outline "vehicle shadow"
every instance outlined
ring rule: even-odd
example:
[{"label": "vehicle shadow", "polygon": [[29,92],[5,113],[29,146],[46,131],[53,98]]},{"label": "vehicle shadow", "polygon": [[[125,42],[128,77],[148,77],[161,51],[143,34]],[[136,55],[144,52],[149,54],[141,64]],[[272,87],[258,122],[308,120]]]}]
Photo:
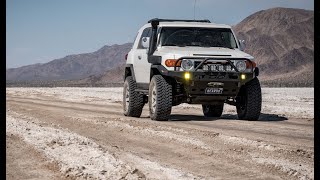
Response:
[{"label": "vehicle shadow", "polygon": [[[235,120],[242,121],[246,121],[248,120],[244,120],[238,119],[238,116],[234,114],[223,114],[221,117],[217,118],[210,117],[206,117],[199,115],[188,115],[172,114],[170,117],[169,121],[205,121],[222,120],[220,119],[227,120]],[[258,121],[272,122],[275,121],[284,121],[289,119],[287,117],[275,114],[273,114],[261,113],[259,118]]]},{"label": "vehicle shadow", "polygon": [[208,117],[197,115],[183,115],[177,114],[174,114],[170,115],[169,121],[209,121],[216,120],[219,118]]},{"label": "vehicle shadow", "polygon": [[[261,113],[259,118],[258,121],[281,121],[288,120],[288,118],[287,117],[275,114],[273,114]],[[223,114],[220,119],[235,120],[242,120],[240,119],[236,119],[238,118],[237,115],[233,114]],[[246,121],[245,119],[244,121]]]}]

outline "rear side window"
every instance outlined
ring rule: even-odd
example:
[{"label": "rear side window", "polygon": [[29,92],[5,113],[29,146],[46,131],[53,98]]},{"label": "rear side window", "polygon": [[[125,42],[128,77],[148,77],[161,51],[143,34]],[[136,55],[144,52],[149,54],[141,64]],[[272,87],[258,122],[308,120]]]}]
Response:
[{"label": "rear side window", "polygon": [[151,28],[145,28],[147,29],[143,29],[145,30],[143,31],[141,36],[139,40],[138,47],[138,49],[147,49],[143,47],[142,44],[142,38],[145,37],[151,37]]}]

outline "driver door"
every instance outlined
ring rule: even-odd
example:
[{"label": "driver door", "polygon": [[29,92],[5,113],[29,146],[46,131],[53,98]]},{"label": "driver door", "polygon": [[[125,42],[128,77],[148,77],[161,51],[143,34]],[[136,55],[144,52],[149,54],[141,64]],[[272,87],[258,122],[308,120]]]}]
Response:
[{"label": "driver door", "polygon": [[149,27],[145,29],[140,37],[138,45],[136,50],[134,51],[133,56],[134,58],[133,65],[136,81],[138,83],[148,84],[150,80],[150,71],[151,65],[148,61],[148,54],[147,56],[148,49],[147,47],[143,47],[142,45],[142,41],[143,37],[150,37],[151,35],[151,28]]}]

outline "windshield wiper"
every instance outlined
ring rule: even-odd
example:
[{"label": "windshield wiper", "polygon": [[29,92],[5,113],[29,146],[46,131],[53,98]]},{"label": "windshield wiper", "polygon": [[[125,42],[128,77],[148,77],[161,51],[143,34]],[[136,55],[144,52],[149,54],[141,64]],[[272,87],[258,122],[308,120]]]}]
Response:
[{"label": "windshield wiper", "polygon": [[178,46],[175,44],[163,44],[165,45],[161,45],[164,46]]},{"label": "windshield wiper", "polygon": [[166,44],[161,46],[174,46],[183,47],[188,46],[184,44]]},{"label": "windshield wiper", "polygon": [[185,46],[201,46],[199,45],[193,45],[188,44],[188,45]]}]

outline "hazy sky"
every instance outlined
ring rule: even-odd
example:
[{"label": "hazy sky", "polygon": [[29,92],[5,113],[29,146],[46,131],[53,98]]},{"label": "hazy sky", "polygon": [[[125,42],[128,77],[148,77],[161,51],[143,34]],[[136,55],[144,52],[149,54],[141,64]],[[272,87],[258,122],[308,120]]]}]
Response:
[{"label": "hazy sky", "polygon": [[[128,42],[132,42],[139,28],[143,25],[150,19],[156,17],[163,18],[190,19],[194,19],[194,0],[6,0],[6,58],[7,68],[17,67],[30,64],[46,62],[72,54],[91,52],[95,51],[105,45],[120,44]],[[234,25],[242,20],[249,15],[257,11],[274,7],[287,7],[314,10],[314,0],[196,0],[196,19],[208,19],[213,22]]]}]

